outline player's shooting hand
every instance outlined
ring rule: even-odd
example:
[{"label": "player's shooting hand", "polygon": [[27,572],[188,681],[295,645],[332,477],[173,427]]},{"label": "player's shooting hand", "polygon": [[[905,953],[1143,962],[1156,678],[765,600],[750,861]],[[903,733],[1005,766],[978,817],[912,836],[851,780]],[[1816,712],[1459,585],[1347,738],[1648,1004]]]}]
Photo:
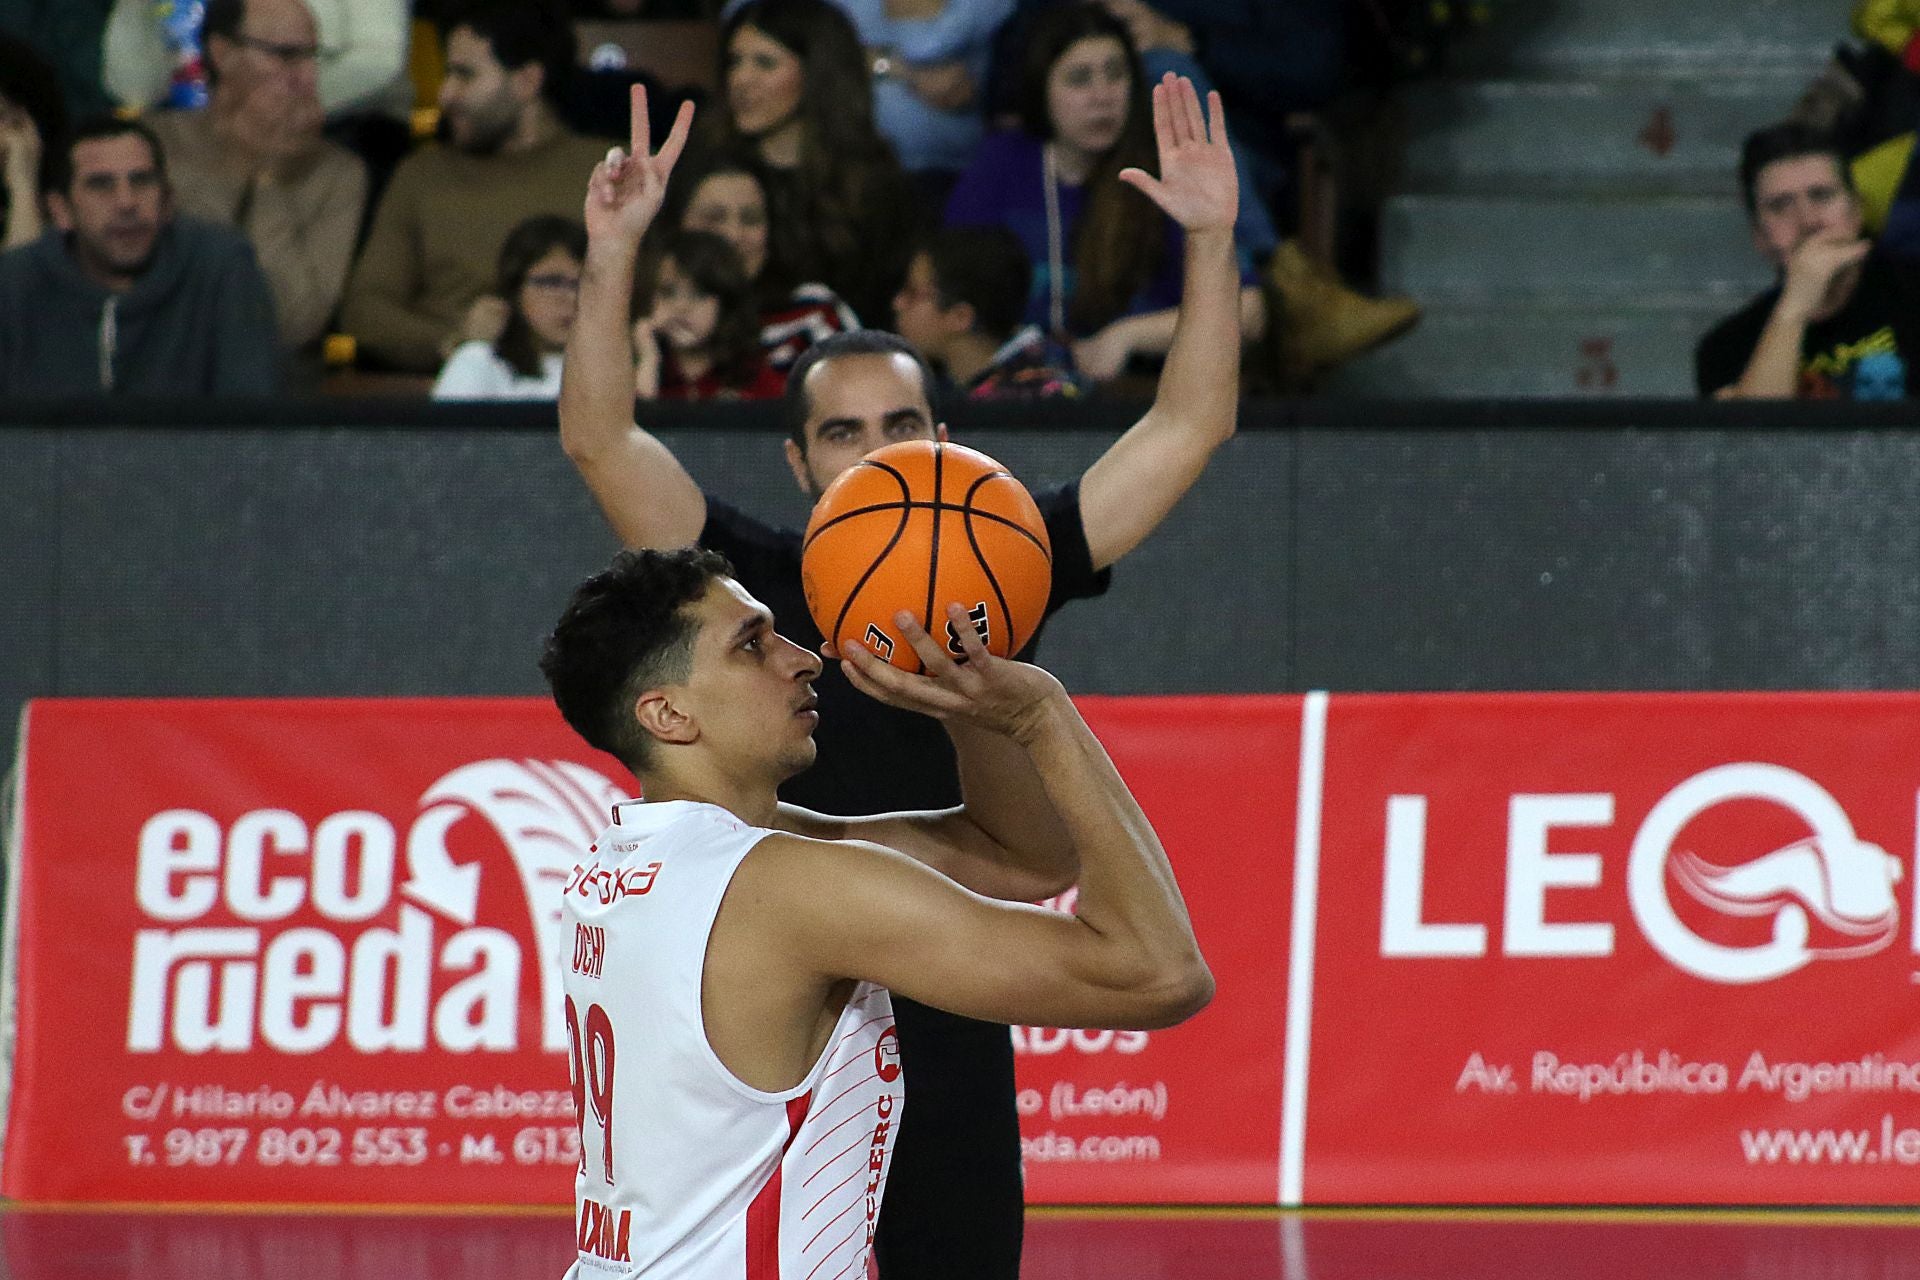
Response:
[{"label": "player's shooting hand", "polygon": [[1871,242],[1857,237],[1838,236],[1829,233],[1811,236],[1800,244],[1788,259],[1780,303],[1796,318],[1807,321],[1831,314],[1841,303],[1841,297],[1849,283],[1848,272],[1862,261],[1871,249]]},{"label": "player's shooting hand", "polygon": [[957,642],[965,658],[958,660],[903,610],[894,620],[927,671],[917,676],[887,664],[860,643],[849,641],[838,653],[830,643],[821,650],[828,658],[839,657],[849,681],[860,691],[890,705],[942,719],[960,719],[1023,742],[1043,722],[1050,702],[1066,696],[1058,680],[1040,667],[994,656],[986,649],[965,608],[953,603],[947,610],[949,643]]},{"label": "player's shooting hand", "polygon": [[1189,79],[1169,73],[1153,89],[1153,116],[1160,173],[1158,179],[1135,167],[1120,171],[1119,178],[1144,193],[1189,233],[1232,229],[1238,209],[1238,180],[1226,134],[1223,109],[1218,92],[1210,92],[1205,116],[1196,91]]},{"label": "player's shooting hand", "polygon": [[657,214],[665,195],[668,180],[688,139],[694,112],[692,102],[682,103],[668,136],[657,153],[652,151],[649,115],[644,86],[634,85],[631,92],[630,149],[614,148],[592,173],[583,216],[591,241],[615,240],[636,246]]}]

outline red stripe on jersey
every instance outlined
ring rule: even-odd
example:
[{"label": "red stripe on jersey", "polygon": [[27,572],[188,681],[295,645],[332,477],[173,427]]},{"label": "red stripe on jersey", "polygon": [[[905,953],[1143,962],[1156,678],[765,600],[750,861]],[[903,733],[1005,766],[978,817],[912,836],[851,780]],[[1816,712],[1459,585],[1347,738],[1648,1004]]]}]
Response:
[{"label": "red stripe on jersey", "polygon": [[746,1224],[746,1280],[780,1280],[780,1247],[779,1232],[782,1185],[782,1164],[808,1111],[812,1096],[810,1091],[786,1103],[789,1132],[782,1145],[780,1157],[768,1181],[755,1196],[748,1209]]}]

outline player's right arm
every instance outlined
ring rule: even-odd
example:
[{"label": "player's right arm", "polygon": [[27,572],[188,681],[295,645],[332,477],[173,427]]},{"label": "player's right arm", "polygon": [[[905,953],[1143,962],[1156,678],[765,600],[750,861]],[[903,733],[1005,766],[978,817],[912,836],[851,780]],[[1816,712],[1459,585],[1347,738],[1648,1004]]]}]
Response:
[{"label": "player's right arm", "polygon": [[642,238],[659,209],[670,173],[685,143],[692,118],[692,104],[684,104],[659,154],[651,154],[644,88],[633,87],[631,152],[614,151],[592,174],[583,215],[589,236],[576,320],[567,347],[558,409],[562,444],[624,546],[666,549],[694,544],[706,520],[706,502],[701,490],[666,446],[634,422],[635,370],[630,312],[637,259]]},{"label": "player's right arm", "polygon": [[896,705],[967,720],[1009,736],[1024,752],[1079,860],[1079,897],[1073,916],[980,897],[907,854],[873,844],[811,840],[791,835],[771,836],[738,873],[728,899],[745,907],[778,955],[826,980],[853,976],[967,1017],[1036,1025],[1152,1028],[1179,1022],[1207,1004],[1214,988],[1170,864],[1152,827],[1105,752],[1058,683],[1035,667],[971,654],[965,682],[944,674],[909,676],[852,647],[844,654],[854,683]]}]

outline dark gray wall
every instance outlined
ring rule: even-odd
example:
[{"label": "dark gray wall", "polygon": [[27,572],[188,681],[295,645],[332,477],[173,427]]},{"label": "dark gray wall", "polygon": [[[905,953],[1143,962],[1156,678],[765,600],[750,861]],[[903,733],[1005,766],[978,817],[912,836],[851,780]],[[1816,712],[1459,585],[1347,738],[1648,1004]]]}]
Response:
[{"label": "dark gray wall", "polygon": [[[1913,687],[1920,677],[1920,517],[1911,501],[1920,430],[1826,412],[1733,419],[1716,407],[1337,409],[1249,406],[1243,428],[1160,532],[1123,564],[1107,600],[1070,607],[1047,633],[1046,660],[1075,691],[1111,693],[1295,690]],[[301,425],[229,408],[191,420],[115,426],[96,411],[56,427],[0,423],[0,724],[12,725],[22,700],[43,695],[303,695],[540,693],[536,647],[572,585],[616,546],[553,440],[551,412],[364,406],[271,410],[337,425]],[[736,412],[664,421],[662,432],[703,484],[749,508],[800,523],[806,514],[765,420]],[[1132,416],[1127,408],[1091,407],[1018,428],[1004,412],[957,423],[955,432],[1035,483],[1079,475]]]}]

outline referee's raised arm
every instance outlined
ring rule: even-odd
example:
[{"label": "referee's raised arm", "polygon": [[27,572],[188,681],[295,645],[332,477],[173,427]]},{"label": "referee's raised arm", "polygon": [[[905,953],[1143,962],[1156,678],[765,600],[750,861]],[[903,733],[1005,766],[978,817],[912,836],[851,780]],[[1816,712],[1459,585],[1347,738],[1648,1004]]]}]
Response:
[{"label": "referee's raised arm", "polygon": [[567,347],[558,408],[562,447],[579,471],[617,536],[628,548],[672,548],[695,543],[707,517],[705,496],[668,448],[633,420],[636,374],[630,314],[639,244],[660,209],[671,173],[688,138],[693,106],[684,103],[661,150],[652,153],[644,88],[633,87],[631,151],[612,150],[591,176],[584,209],[588,238],[577,317]]}]

